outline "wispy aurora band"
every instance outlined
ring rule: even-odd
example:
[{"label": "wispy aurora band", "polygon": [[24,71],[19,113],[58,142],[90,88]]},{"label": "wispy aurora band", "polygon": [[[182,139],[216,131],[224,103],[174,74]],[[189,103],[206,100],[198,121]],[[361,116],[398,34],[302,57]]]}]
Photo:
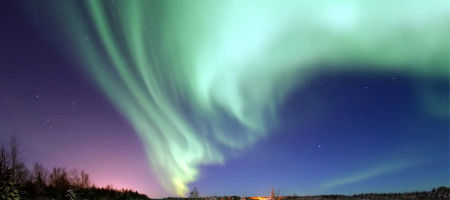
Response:
[{"label": "wispy aurora band", "polygon": [[60,1],[67,36],[85,68],[117,108],[123,113],[139,135],[146,149],[149,161],[160,182],[168,191],[183,195],[188,191],[186,184],[198,179],[200,165],[224,162],[228,152],[245,148],[266,134],[268,129],[276,122],[276,109],[289,91],[307,79],[310,71],[321,66],[361,71],[378,70],[393,71],[418,76],[444,78],[448,77],[448,57],[447,24],[448,4],[443,1],[243,1],[122,1],[110,2],[93,1]]}]

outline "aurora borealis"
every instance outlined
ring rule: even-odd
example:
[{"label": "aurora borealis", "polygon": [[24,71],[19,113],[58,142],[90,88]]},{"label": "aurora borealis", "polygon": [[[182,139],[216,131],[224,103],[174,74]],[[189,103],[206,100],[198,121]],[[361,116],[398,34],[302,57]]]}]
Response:
[{"label": "aurora borealis", "polygon": [[[326,126],[342,119],[331,119],[327,116],[341,116],[344,124],[358,124],[359,129],[347,128],[353,132],[347,137],[355,139],[344,143],[352,144],[365,134],[359,135],[358,131],[372,131],[367,137],[390,149],[401,143],[400,152],[370,149],[363,155],[356,156],[351,162],[360,160],[363,166],[349,164],[348,171],[327,166],[322,166],[331,179],[321,181],[309,180],[316,187],[306,192],[314,193],[364,180],[431,162],[439,162],[432,177],[412,188],[431,187],[448,179],[448,128],[448,82],[449,78],[448,25],[449,4],[443,1],[203,1],[72,1],[15,3],[17,10],[21,10],[25,24],[29,21],[35,31],[44,35],[45,41],[63,63],[69,63],[71,76],[87,77],[80,84],[98,89],[104,99],[98,101],[112,103],[114,111],[103,108],[91,113],[104,113],[117,112],[139,138],[145,155],[138,160],[144,159],[157,182],[166,191],[159,194],[186,195],[190,184],[209,185],[201,182],[211,177],[232,176],[231,169],[234,160],[260,154],[275,157],[285,157],[284,161],[296,158],[302,150],[291,150],[278,155],[266,151],[267,142],[275,137],[299,141],[291,146],[308,146],[302,135],[316,135],[320,138],[332,138],[338,135],[338,130],[308,130],[302,133],[302,120],[315,118]],[[371,80],[386,93],[378,92],[371,100],[359,95],[373,86],[364,82],[357,86],[360,90],[351,90],[356,98],[343,95],[333,95],[345,81],[355,76]],[[423,125],[429,132],[430,142],[411,133],[409,144],[406,148],[399,137],[394,145],[375,136],[389,138],[393,135],[407,132]],[[334,107],[340,104],[333,99],[344,99],[346,107],[366,101],[368,106],[390,117],[381,119],[366,117],[375,115],[361,107],[351,112]],[[378,119],[382,125],[397,121],[393,127],[394,133],[381,133],[387,129],[369,125]],[[307,88],[323,92],[309,101],[302,94]],[[326,83],[335,83],[335,90],[310,85],[319,79]],[[321,102],[316,110],[323,114],[318,116],[307,112],[311,102]],[[262,167],[268,173],[283,177],[291,170],[272,170]],[[245,160],[241,170],[245,171],[261,162]],[[396,99],[409,100],[405,103],[382,99],[403,91]],[[240,194],[255,194],[258,190],[244,185]],[[294,167],[316,162],[312,159],[301,159]],[[314,149],[322,150],[334,145],[319,142]],[[400,86],[391,88],[383,83],[401,80]],[[408,109],[389,112],[380,105],[395,109],[403,105]],[[408,156],[404,155],[411,145],[416,147],[415,153]],[[53,71],[52,67],[40,63],[42,71]],[[334,161],[335,152],[331,151],[324,157]],[[414,126],[401,120],[410,119],[418,121]],[[3,98],[17,99],[15,93],[11,92]],[[295,182],[287,181],[287,188],[294,188]],[[345,153],[336,157],[346,161],[348,157]],[[205,193],[222,191],[210,187]],[[79,83],[73,83],[68,88],[77,88]],[[9,86],[3,86],[4,91],[13,91]],[[292,98],[306,103],[292,103]],[[241,175],[243,179],[252,179],[252,176]],[[433,153],[436,157],[430,158],[426,153]],[[12,129],[2,122],[5,130]],[[48,85],[44,88],[64,87]],[[374,158],[369,163],[364,157]],[[2,48],[5,58],[8,50]],[[329,81],[337,76],[339,81]],[[123,135],[114,140],[120,141]]]}]

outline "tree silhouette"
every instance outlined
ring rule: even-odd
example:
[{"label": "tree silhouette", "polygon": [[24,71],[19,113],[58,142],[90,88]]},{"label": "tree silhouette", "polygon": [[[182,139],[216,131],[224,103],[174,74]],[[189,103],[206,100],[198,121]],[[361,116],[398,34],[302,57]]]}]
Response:
[{"label": "tree silhouette", "polygon": [[189,198],[198,198],[199,197],[199,193],[196,187],[192,188],[194,189],[189,193]]}]

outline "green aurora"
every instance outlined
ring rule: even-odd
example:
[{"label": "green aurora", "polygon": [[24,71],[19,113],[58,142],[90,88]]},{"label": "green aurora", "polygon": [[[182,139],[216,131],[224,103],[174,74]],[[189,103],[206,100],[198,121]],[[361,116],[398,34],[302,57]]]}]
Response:
[{"label": "green aurora", "polygon": [[[401,73],[421,78],[448,78],[448,1],[386,1],[280,1],[142,1],[57,1],[52,7],[56,18],[61,19],[60,25],[67,40],[87,72],[133,127],[141,139],[151,165],[161,184],[171,193],[183,195],[188,191],[187,184],[198,179],[200,165],[221,164],[234,152],[239,152],[267,134],[268,130],[277,124],[277,110],[286,95],[311,77],[313,73],[325,68],[368,73],[376,70],[391,73]],[[334,184],[353,180],[342,180]],[[374,169],[373,174],[381,170]]]}]

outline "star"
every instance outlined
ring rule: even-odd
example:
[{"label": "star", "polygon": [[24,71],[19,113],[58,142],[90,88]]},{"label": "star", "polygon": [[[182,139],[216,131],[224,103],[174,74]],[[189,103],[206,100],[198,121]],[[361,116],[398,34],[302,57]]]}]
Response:
[{"label": "star", "polygon": [[50,119],[46,119],[45,122],[47,124],[48,128],[52,128],[51,120]]},{"label": "star", "polygon": [[71,105],[71,109],[74,110],[76,106],[77,105],[75,101],[72,101]]}]

